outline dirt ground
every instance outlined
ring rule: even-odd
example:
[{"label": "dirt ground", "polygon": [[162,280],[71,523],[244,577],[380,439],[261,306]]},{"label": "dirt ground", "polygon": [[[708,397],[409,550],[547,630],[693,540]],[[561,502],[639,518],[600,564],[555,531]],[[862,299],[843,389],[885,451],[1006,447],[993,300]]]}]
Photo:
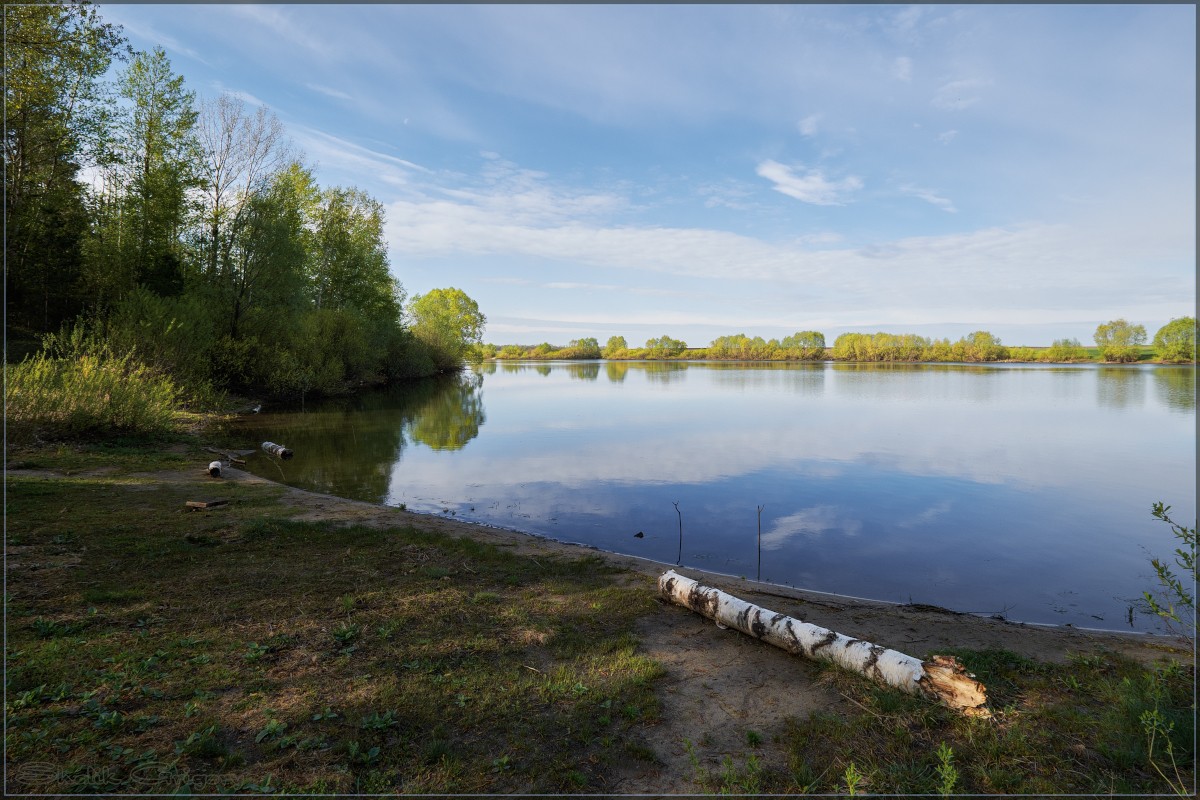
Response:
[{"label": "dirt ground", "polygon": [[[748,730],[762,737],[758,755],[765,764],[784,759],[773,740],[789,718],[803,719],[815,711],[847,709],[852,702],[820,679],[817,666],[731,629],[723,629],[693,612],[662,601],[660,612],[642,619],[639,630],[645,653],[663,665],[668,675],[660,682],[661,722],[648,733],[646,742],[661,763],[631,762],[618,773],[610,791],[621,794],[685,793],[695,790],[693,762],[683,742],[692,741],[700,766],[716,770],[725,756],[744,758]],[[921,658],[945,648],[1006,649],[1037,660],[1062,663],[1071,655],[1114,650],[1148,664],[1166,657],[1189,659],[1193,656],[1169,638],[1021,624],[932,608],[887,604],[766,585],[681,567],[679,573],[768,609]],[[534,557],[541,553],[579,554],[584,548],[438,516],[415,513],[288,488],[281,501],[301,518],[377,526],[408,525],[502,544]],[[672,565],[587,549],[628,570],[624,579],[655,593],[657,578]],[[224,480],[268,483],[268,480],[228,467]]]}]

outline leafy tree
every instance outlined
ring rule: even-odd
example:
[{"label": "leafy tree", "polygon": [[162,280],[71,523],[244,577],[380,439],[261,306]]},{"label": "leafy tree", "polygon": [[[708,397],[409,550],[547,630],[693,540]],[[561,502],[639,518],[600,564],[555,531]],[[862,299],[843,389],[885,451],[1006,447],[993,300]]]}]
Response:
[{"label": "leafy tree", "polygon": [[628,350],[628,345],[626,339],[622,336],[611,336],[608,340],[602,351],[603,358],[612,358],[617,356],[623,352]]},{"label": "leafy tree", "polygon": [[1008,349],[1003,346],[999,338],[986,331],[975,331],[961,340],[961,346],[962,360],[973,362],[996,361],[1008,358],[1009,354]]},{"label": "leafy tree", "polygon": [[434,363],[439,370],[446,371],[459,368],[471,345],[480,343],[486,317],[479,309],[478,304],[458,288],[434,289],[423,295],[414,296],[406,309],[413,333],[430,348]]},{"label": "leafy tree", "polygon": [[674,339],[666,335],[660,337],[647,340],[646,345],[648,358],[668,358],[677,356],[681,354],[688,348],[684,341]]},{"label": "leafy tree", "polygon": [[573,340],[568,343],[567,348],[564,349],[562,357],[566,358],[587,359],[597,359],[601,357],[601,349],[597,339],[589,337]]},{"label": "leafy tree", "polygon": [[1122,318],[1099,325],[1094,333],[1094,339],[1105,361],[1114,362],[1136,362],[1140,356],[1140,347],[1145,343],[1147,336],[1143,325],[1132,325]]},{"label": "leafy tree", "polygon": [[82,185],[76,180],[81,167],[102,161],[104,132],[113,106],[102,78],[114,60],[125,57],[124,40],[119,27],[101,22],[96,9],[83,4],[47,3],[4,6],[4,85],[5,89],[4,196],[7,325],[49,333],[81,310],[84,295],[80,282],[84,260],[82,241],[87,229],[87,211]]},{"label": "leafy tree", "polygon": [[1044,359],[1053,362],[1064,362],[1085,361],[1089,360],[1087,352],[1078,340],[1073,338],[1054,340],[1050,348],[1045,351]]},{"label": "leafy tree", "polygon": [[384,217],[382,204],[359,189],[335,188],[322,192],[312,225],[310,272],[314,301],[317,308],[352,308],[371,316],[398,316],[397,295],[398,283],[390,274],[383,231]]},{"label": "leafy tree", "polygon": [[800,358],[811,360],[824,358],[826,346],[824,334],[814,331],[801,331],[783,338],[779,344],[786,350],[798,350]]},{"label": "leafy tree", "polygon": [[141,283],[160,295],[177,295],[183,291],[185,278],[182,236],[191,219],[191,192],[200,185],[195,170],[198,160],[194,128],[197,118],[193,93],[184,89],[184,77],[174,74],[164,50],[157,48],[149,53],[137,53],[118,79],[118,93],[128,102],[116,119],[103,172],[103,183],[94,200],[95,224],[89,250],[89,288],[103,310]]},{"label": "leafy tree", "polygon": [[1196,344],[1196,319],[1192,317],[1182,317],[1171,321],[1159,329],[1154,338],[1153,344],[1161,360],[1173,362],[1190,362],[1195,361]]}]

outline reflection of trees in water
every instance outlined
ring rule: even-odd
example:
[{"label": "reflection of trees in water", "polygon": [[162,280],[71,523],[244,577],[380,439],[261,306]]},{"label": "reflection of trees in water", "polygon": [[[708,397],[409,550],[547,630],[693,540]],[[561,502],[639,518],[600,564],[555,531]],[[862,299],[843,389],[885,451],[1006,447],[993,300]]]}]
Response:
[{"label": "reflection of trees in water", "polygon": [[644,371],[648,380],[653,382],[666,383],[682,379],[686,377],[685,373],[689,365],[685,362],[667,361],[644,361],[633,363],[634,368]]},{"label": "reflection of trees in water", "polygon": [[574,362],[566,364],[566,369],[570,378],[579,380],[594,381],[598,378],[600,370],[600,364],[596,361],[587,361],[585,362]]},{"label": "reflection of trees in water", "polygon": [[[242,418],[230,427],[231,447],[258,448],[263,439],[281,443],[295,451],[293,460],[279,461],[257,452],[253,468],[261,474],[312,490],[373,502],[383,502],[387,497],[392,466],[398,462],[408,441],[419,442],[435,449],[460,449],[476,436],[485,420],[481,390],[483,376],[471,370],[458,374],[409,382],[384,390],[351,397],[325,401],[309,411],[259,415]],[[266,465],[266,460],[274,461],[275,467]]]},{"label": "reflection of trees in water", "polygon": [[825,365],[812,363],[737,361],[731,362],[717,362],[703,365],[701,369],[713,371],[713,384],[724,388],[753,389],[768,387],[778,387],[801,394],[818,395],[824,392],[825,376]]},{"label": "reflection of trees in water", "polygon": [[1118,409],[1143,405],[1145,397],[1145,372],[1139,367],[1102,367],[1098,367],[1097,384],[1097,401],[1099,406]]},{"label": "reflection of trees in water", "polygon": [[412,414],[407,430],[412,439],[437,450],[460,450],[478,435],[480,427],[485,421],[485,416],[481,391],[482,376],[472,372],[462,372],[457,380],[435,393]]},{"label": "reflection of trees in water", "polygon": [[539,374],[543,376],[549,376],[552,371],[552,366],[545,364],[539,364],[535,366],[535,371]]},{"label": "reflection of trees in water", "polygon": [[[1005,368],[987,365],[949,364],[868,363],[846,363],[832,362],[830,367],[835,376],[834,389],[837,394],[867,400],[917,402],[926,402],[940,398],[956,398],[976,404],[987,404],[995,401],[1000,383],[1008,375]],[[880,380],[879,373],[895,374],[894,379]]]},{"label": "reflection of trees in water", "polygon": [[629,363],[624,361],[607,361],[605,364],[605,372],[610,382],[617,383],[623,383],[629,371]]},{"label": "reflection of trees in water", "polygon": [[1194,412],[1196,407],[1196,367],[1155,367],[1153,385],[1156,398],[1165,406],[1173,410]]}]

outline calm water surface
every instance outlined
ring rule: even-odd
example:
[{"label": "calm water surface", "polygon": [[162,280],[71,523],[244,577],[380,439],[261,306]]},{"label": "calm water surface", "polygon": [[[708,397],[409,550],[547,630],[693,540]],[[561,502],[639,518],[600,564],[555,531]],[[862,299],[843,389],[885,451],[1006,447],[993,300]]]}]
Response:
[{"label": "calm water surface", "polygon": [[[267,439],[293,448],[296,458],[283,463],[259,452],[248,460],[250,471],[306,489],[496,525],[615,551],[798,587],[892,601],[926,603],[1024,621],[1129,630],[1129,602],[1152,584],[1150,555],[1169,556],[1176,545],[1167,526],[1149,516],[1152,502],[1162,499],[1189,525],[1196,515],[1195,367],[1134,366],[763,364],[747,363],[553,362],[488,364],[455,377],[285,413],[264,413],[237,421],[228,444],[248,449]],[[1154,621],[1134,614],[1133,628],[1155,631]]]}]

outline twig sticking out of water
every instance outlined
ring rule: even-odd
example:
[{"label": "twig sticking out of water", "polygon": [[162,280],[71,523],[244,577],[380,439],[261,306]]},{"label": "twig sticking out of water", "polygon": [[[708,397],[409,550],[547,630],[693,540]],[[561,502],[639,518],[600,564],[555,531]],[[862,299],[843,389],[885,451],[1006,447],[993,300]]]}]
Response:
[{"label": "twig sticking out of water", "polygon": [[757,568],[757,580],[761,581],[761,515],[766,505],[757,505],[758,525],[757,550],[758,561]]},{"label": "twig sticking out of water", "polygon": [[677,565],[681,564],[682,554],[683,531],[682,530],[682,518],[678,501],[673,501],[673,504],[677,513],[679,521],[679,550],[677,560]]}]

